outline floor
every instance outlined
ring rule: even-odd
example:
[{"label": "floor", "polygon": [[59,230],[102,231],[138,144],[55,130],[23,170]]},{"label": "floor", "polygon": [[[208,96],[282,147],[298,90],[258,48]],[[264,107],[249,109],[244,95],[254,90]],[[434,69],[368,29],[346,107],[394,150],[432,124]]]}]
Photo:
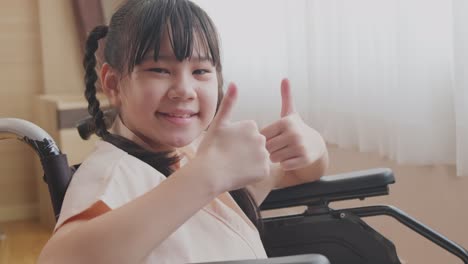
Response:
[{"label": "floor", "polygon": [[0,223],[0,264],[31,264],[36,263],[37,258],[41,250],[51,235],[51,231],[39,224],[39,222],[32,220],[26,220],[24,221],[6,222]]}]

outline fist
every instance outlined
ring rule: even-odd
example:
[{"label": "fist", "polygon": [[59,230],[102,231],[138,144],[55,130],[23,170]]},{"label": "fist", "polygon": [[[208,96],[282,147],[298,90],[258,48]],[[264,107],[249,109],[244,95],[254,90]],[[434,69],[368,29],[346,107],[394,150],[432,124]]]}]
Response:
[{"label": "fist", "polygon": [[266,138],[260,133],[256,123],[252,121],[231,122],[231,114],[237,98],[237,88],[233,83],[229,87],[216,115],[199,146],[197,153],[197,157],[201,157],[202,162],[206,163],[209,167],[209,171],[214,171],[213,178],[209,179],[217,186],[220,186],[221,192],[238,189],[263,179],[269,175],[269,154],[265,148]]},{"label": "fist", "polygon": [[284,171],[289,171],[304,168],[313,163],[324,155],[326,148],[325,142],[319,133],[305,123],[296,111],[294,105],[291,93],[290,82],[285,78],[281,84],[281,93],[282,103],[280,119],[272,124],[264,128],[261,132],[266,138],[266,148],[268,151],[271,162],[276,163],[280,163],[281,167]]}]

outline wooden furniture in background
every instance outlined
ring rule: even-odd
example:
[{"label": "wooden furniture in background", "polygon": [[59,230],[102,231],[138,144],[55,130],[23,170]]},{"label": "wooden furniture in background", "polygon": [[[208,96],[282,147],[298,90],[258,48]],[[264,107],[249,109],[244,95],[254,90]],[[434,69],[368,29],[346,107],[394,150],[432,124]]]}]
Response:
[{"label": "wooden furniture in background", "polygon": [[[34,119],[32,106],[36,96],[42,91],[42,60],[41,55],[38,10],[38,1],[24,0],[0,1],[0,30],[1,36],[0,61],[0,80],[1,84],[0,93],[0,117],[15,117],[30,120]],[[34,167],[31,161],[33,154],[27,146],[13,140],[3,140],[0,144],[0,221],[9,221],[19,219],[34,218],[36,211],[36,200],[34,172]]]},{"label": "wooden furniture in background", "polygon": [[103,10],[101,1],[77,0],[72,0],[73,7],[77,28],[79,39],[82,47],[84,47],[85,41],[88,34],[95,26],[104,24],[105,22]]}]

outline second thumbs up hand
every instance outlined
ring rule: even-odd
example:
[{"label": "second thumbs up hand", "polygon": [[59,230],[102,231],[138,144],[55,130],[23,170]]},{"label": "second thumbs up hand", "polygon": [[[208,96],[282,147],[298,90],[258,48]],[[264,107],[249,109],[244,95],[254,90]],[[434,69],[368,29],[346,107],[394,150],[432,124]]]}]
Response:
[{"label": "second thumbs up hand", "polygon": [[295,109],[291,91],[290,84],[288,79],[283,79],[281,86],[281,94],[282,102],[280,119],[261,130],[261,132],[266,138],[266,147],[269,153],[270,160],[274,163],[278,163],[286,176],[292,176],[297,178],[295,184],[316,180],[323,175],[323,171],[328,165],[328,154],[325,142],[319,133],[305,123]]}]

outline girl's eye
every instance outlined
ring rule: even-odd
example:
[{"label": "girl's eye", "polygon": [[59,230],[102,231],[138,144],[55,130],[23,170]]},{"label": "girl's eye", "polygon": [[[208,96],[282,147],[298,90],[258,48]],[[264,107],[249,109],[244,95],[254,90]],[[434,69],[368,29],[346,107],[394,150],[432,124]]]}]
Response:
[{"label": "girl's eye", "polygon": [[151,68],[147,70],[150,71],[162,74],[169,74],[169,71],[165,69],[159,68]]},{"label": "girl's eye", "polygon": [[193,74],[200,75],[206,74],[210,72],[210,71],[203,69],[198,69],[194,71]]}]

